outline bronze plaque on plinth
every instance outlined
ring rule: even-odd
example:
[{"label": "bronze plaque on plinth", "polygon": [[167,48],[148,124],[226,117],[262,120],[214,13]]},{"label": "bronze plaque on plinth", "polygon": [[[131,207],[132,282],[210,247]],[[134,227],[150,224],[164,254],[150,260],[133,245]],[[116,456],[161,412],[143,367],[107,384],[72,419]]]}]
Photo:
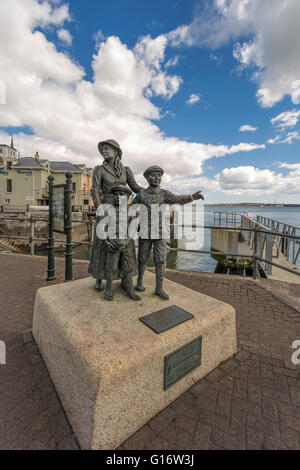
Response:
[{"label": "bronze plaque on plinth", "polygon": [[175,383],[201,364],[202,335],[199,337],[164,357],[164,389],[165,390]]},{"label": "bronze plaque on plinth", "polygon": [[194,318],[194,315],[180,308],[175,305],[163,309],[139,318],[143,322],[157,334],[161,333],[190,319]]}]

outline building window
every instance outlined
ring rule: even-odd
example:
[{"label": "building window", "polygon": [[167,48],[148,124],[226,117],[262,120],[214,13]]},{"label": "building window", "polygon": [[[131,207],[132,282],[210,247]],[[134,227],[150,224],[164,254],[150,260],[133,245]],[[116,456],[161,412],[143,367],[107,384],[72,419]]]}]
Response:
[{"label": "building window", "polygon": [[76,184],[74,181],[72,184],[72,191],[75,192],[76,192]]},{"label": "building window", "polygon": [[89,204],[89,200],[85,199],[84,201],[84,205],[88,205]]},{"label": "building window", "polygon": [[12,168],[12,163],[13,162],[9,161],[7,163],[7,170],[11,170]]},{"label": "building window", "polygon": [[7,181],[7,191],[5,192],[10,193],[12,192],[12,180],[10,179],[5,180]]},{"label": "building window", "polygon": [[10,203],[10,199],[5,199],[5,204],[9,204]]}]

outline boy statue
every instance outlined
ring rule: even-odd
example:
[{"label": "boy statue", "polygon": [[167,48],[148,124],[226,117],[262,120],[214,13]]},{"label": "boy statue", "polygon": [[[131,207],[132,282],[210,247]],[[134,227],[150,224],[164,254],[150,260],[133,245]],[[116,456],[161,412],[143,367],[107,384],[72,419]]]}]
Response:
[{"label": "boy statue", "polygon": [[106,279],[105,300],[113,300],[112,287],[112,283],[115,278],[116,273],[120,272],[121,282],[121,286],[127,293],[130,298],[134,300],[140,300],[140,297],[135,293],[133,285],[132,276],[136,274],[136,264],[137,266],[134,240],[129,238],[128,235],[127,225],[124,229],[126,238],[120,239],[120,224],[122,223],[120,219],[120,197],[126,196],[127,200],[131,193],[130,189],[121,183],[117,183],[112,186],[111,191],[113,198],[113,203],[116,213],[116,238],[110,239],[108,237],[105,241],[106,249],[106,260],[105,265]]},{"label": "boy statue", "polygon": [[164,300],[168,300],[169,296],[163,289],[163,278],[166,260],[167,248],[166,239],[165,241],[159,228],[159,238],[151,238],[151,224],[153,221],[150,222],[151,206],[154,204],[158,205],[165,204],[186,204],[194,200],[205,199],[200,190],[192,195],[181,195],[177,196],[166,190],[159,188],[164,170],[157,165],[148,167],[143,174],[149,184],[148,189],[140,189],[132,204],[142,204],[147,207],[148,213],[148,238],[143,238],[143,234],[140,234],[139,240],[138,259],[138,278],[136,290],[142,292],[145,290],[143,283],[143,277],[150,254],[153,245],[156,280],[156,285],[155,294]]}]

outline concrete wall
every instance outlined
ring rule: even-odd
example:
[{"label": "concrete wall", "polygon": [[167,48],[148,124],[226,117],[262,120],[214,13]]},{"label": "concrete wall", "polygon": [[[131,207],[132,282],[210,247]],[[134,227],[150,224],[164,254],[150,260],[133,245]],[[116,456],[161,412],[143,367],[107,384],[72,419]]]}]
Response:
[{"label": "concrete wall", "polygon": [[238,253],[239,231],[222,230],[212,229],[211,232],[211,249],[223,252]]}]

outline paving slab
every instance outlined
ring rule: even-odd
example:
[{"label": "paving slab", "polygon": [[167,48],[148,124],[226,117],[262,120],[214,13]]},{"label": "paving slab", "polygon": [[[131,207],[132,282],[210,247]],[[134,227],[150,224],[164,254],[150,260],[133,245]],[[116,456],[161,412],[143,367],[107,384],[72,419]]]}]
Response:
[{"label": "paving slab", "polygon": [[[237,317],[237,332],[239,353],[232,359],[240,365],[229,362],[202,379],[121,445],[120,449],[225,449],[300,449],[300,367],[291,363],[292,342],[300,337],[300,313],[276,298],[274,294],[264,288],[264,283],[241,277],[167,270],[166,275],[171,280],[230,304],[235,308]],[[40,382],[41,374],[47,374],[41,359],[33,344],[27,349],[23,339],[23,332],[31,328],[35,295],[38,288],[50,284],[45,281],[47,258],[15,254],[0,254],[0,338],[7,344],[7,365],[0,365],[0,391],[3,405],[0,409],[0,449],[72,449],[78,447],[68,423],[64,420],[62,408],[46,377]],[[87,277],[87,262],[74,261],[74,279]],[[57,282],[64,282],[64,259],[57,259]],[[298,298],[296,287],[292,295]]]}]

